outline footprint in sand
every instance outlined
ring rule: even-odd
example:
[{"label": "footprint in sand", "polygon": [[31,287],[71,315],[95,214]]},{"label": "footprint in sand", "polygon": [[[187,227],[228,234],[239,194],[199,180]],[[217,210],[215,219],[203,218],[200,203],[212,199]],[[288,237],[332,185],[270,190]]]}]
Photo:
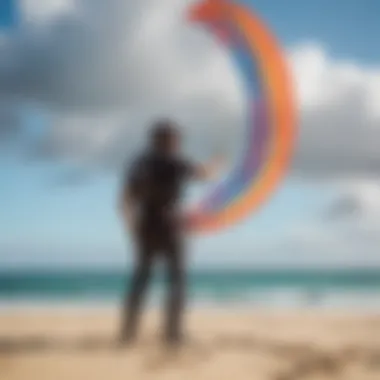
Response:
[{"label": "footprint in sand", "polygon": [[380,349],[369,353],[367,356],[365,361],[368,368],[369,368],[372,370],[380,371]]},{"label": "footprint in sand", "polygon": [[145,368],[151,371],[156,371],[179,367],[182,368],[193,368],[198,365],[203,364],[210,356],[210,352],[208,351],[202,346],[191,344],[189,344],[183,347],[170,349],[170,348],[159,346],[154,347],[149,353],[145,362]]}]

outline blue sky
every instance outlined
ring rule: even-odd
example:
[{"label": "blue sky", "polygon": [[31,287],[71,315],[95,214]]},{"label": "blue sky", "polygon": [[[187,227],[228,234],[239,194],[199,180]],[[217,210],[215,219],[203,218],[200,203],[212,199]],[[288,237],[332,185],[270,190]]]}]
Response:
[{"label": "blue sky", "polygon": [[10,27],[12,27],[16,22],[16,8],[14,2],[11,0],[2,0],[0,3],[0,23],[3,28]]},{"label": "blue sky", "polygon": [[377,22],[377,17],[380,5],[376,0],[348,0],[343,2],[337,1],[319,0],[311,2],[306,2],[299,0],[293,0],[274,5],[273,1],[258,0],[254,2],[246,1],[247,4],[253,4],[256,10],[264,17],[280,39],[286,44],[292,44],[301,40],[315,40],[324,44],[334,57],[345,58],[370,64],[376,63],[380,58],[380,52],[376,49],[380,27]]},{"label": "blue sky", "polygon": [[[0,265],[28,266],[94,264],[117,265],[124,262],[130,247],[125,241],[122,229],[115,211],[116,198],[119,180],[115,174],[99,175],[92,181],[74,185],[61,186],[54,182],[65,169],[65,165],[54,162],[32,162],[27,157],[14,154],[15,150],[23,148],[19,140],[16,148],[11,145],[16,143],[5,140],[0,146],[0,223],[2,231],[0,237]],[[259,0],[245,2],[254,8],[271,27],[286,48],[305,42],[315,42],[322,45],[333,59],[354,62],[365,67],[379,65],[380,52],[377,46],[380,27],[376,16],[380,14],[380,3],[374,0],[348,1],[343,2],[324,0],[310,2],[291,0],[285,2]],[[323,208],[335,195],[334,190],[321,184],[292,178],[287,180],[268,205],[241,226],[235,227],[225,232],[197,242],[195,256],[201,265],[204,257],[214,265],[218,265],[236,249],[236,244],[250,259],[257,257],[259,262],[263,260],[257,247],[257,242],[278,240],[290,226],[307,221],[320,213]],[[30,130],[19,139],[32,139],[50,129],[49,114],[21,107],[18,111],[24,128]],[[0,0],[0,28],[5,33],[15,33],[19,25],[14,0]],[[236,264],[245,265],[244,256]]]}]

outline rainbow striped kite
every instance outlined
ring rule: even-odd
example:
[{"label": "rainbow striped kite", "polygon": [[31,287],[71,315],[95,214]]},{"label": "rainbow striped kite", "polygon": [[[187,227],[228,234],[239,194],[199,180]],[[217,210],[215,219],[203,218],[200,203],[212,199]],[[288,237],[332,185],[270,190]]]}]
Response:
[{"label": "rainbow striped kite", "polygon": [[222,43],[230,48],[240,64],[249,96],[248,130],[242,158],[227,179],[193,209],[190,220],[192,230],[199,232],[210,232],[235,224],[247,217],[268,199],[283,178],[289,165],[293,149],[296,113],[289,71],[282,53],[276,41],[262,21],[247,8],[229,0],[205,0],[190,9],[189,15],[190,21],[204,24]]}]

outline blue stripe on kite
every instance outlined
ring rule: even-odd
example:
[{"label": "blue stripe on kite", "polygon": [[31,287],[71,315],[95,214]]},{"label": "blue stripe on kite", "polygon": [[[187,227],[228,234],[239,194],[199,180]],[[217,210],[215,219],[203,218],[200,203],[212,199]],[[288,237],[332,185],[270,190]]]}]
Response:
[{"label": "blue stripe on kite", "polygon": [[[248,91],[250,99],[248,114],[248,138],[245,139],[246,143],[245,153],[230,177],[214,190],[205,200],[202,204],[202,209],[206,212],[214,212],[220,209],[229,202],[252,181],[261,166],[261,158],[264,151],[264,146],[263,142],[267,139],[266,114],[265,104],[260,104],[262,101],[258,96],[261,85],[259,77],[257,74],[257,67],[256,63],[248,53],[245,48],[243,39],[238,37],[238,33],[234,33],[233,41],[237,43],[233,46],[232,55],[242,69],[246,87]],[[252,150],[251,140],[255,140],[254,145]],[[253,112],[254,120],[252,120],[252,114]],[[256,97],[256,104],[253,103]],[[232,34],[233,28],[230,32]]]},{"label": "blue stripe on kite", "polygon": [[255,130],[256,134],[254,137],[257,141],[255,145],[255,148],[249,151],[245,160],[242,160],[238,167],[232,171],[231,177],[229,178],[208,197],[203,206],[207,212],[214,212],[225,206],[227,204],[239,194],[252,180],[258,172],[261,166],[262,162],[261,158],[263,153],[265,152],[265,145],[261,141],[265,140],[267,131],[263,128],[266,125],[261,122],[257,121]]},{"label": "blue stripe on kite", "polygon": [[[205,200],[202,207],[204,211],[211,212],[219,208],[223,205],[236,194],[236,188],[241,186],[241,182],[244,181],[244,173],[243,169],[244,165],[244,160],[239,162],[235,168],[231,173],[231,176],[218,186]],[[238,65],[242,66],[243,78],[250,99],[248,105],[248,123],[250,124],[253,105],[252,104],[252,94],[256,92],[256,80],[255,71],[249,63],[250,57],[241,47],[239,41],[236,41],[236,36],[234,36],[234,42],[237,42],[231,50],[232,56]],[[252,126],[248,125],[248,131],[249,136],[247,140],[251,140],[253,131],[252,130]],[[250,146],[249,142],[246,146]]]}]

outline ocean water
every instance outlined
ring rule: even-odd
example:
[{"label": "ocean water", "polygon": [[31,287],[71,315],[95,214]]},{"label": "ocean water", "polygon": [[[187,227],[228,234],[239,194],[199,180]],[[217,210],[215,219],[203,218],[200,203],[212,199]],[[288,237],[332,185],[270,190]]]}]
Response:
[{"label": "ocean water", "polygon": [[[279,307],[291,308],[305,307],[348,308],[380,310],[380,270],[365,270],[217,270],[205,270],[191,271],[187,277],[189,303],[193,306]],[[20,305],[54,305],[71,304],[80,306],[100,304],[115,305],[121,301],[129,285],[130,275],[121,270],[71,271],[46,271],[0,272],[0,307]],[[150,285],[148,301],[151,305],[157,304],[165,295],[165,277],[159,271],[154,277]]]}]

